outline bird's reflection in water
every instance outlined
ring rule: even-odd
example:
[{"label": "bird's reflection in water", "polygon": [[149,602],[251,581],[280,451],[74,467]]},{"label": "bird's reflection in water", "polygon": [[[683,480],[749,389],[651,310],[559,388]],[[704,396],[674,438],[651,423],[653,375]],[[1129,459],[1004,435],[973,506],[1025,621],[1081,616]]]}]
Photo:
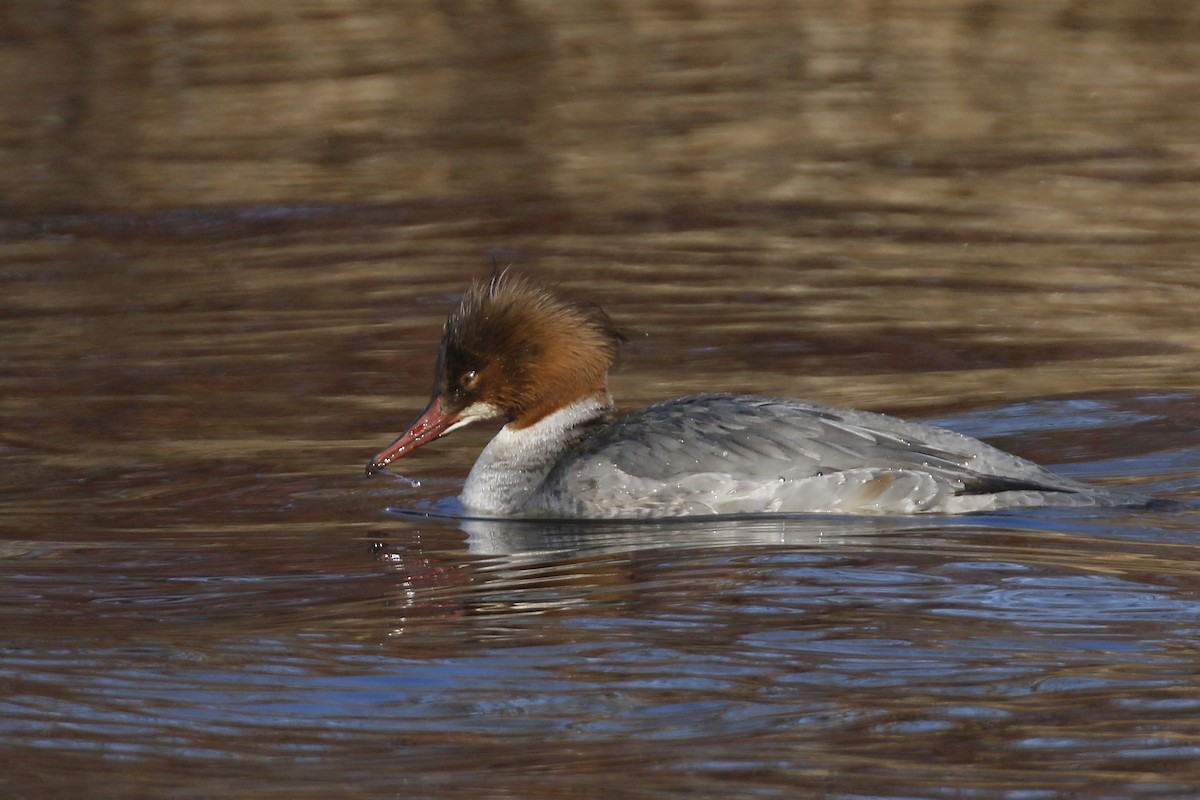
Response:
[{"label": "bird's reflection in water", "polygon": [[[430,621],[483,616],[498,624],[500,619],[567,611],[608,617],[635,598],[645,604],[649,586],[659,587],[650,594],[683,596],[753,579],[755,558],[806,556],[818,562],[843,556],[848,548],[866,547],[873,538],[899,533],[909,535],[948,524],[946,519],[764,515],[741,518],[719,517],[629,522],[525,519],[519,520],[453,518],[395,509],[400,516],[422,518],[429,526],[407,529],[406,542],[379,543],[376,551],[389,570],[402,578],[396,594],[397,610],[391,636],[408,633]],[[445,548],[449,525],[467,536],[460,548]]]},{"label": "bird's reflection in water", "polygon": [[511,563],[532,563],[574,556],[655,550],[684,550],[744,546],[781,545],[806,546],[833,544],[913,527],[928,527],[928,520],[918,525],[911,520],[863,517],[836,517],[828,515],[753,515],[742,517],[703,517],[663,520],[608,522],[576,520],[519,520],[463,519],[459,525],[467,535],[467,547],[471,554],[503,557]]}]

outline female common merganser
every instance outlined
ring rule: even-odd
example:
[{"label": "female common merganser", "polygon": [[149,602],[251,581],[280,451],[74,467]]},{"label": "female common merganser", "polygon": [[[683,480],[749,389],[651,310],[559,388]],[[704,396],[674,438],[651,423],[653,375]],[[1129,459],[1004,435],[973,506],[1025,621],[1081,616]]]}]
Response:
[{"label": "female common merganser", "polygon": [[833,408],[798,400],[739,394],[702,394],[670,400],[618,419],[607,386],[607,375],[622,337],[601,309],[571,302],[528,279],[505,272],[471,286],[445,326],[435,373],[435,388],[427,408],[405,433],[370,461],[368,476],[443,435],[481,420],[502,418],[508,421],[482,452],[466,480],[460,500],[468,512],[481,515],[599,518],[794,512],[866,514],[955,513],[1033,506],[1106,506],[1130,502],[1128,497],[1067,479],[960,433],[873,413]]}]

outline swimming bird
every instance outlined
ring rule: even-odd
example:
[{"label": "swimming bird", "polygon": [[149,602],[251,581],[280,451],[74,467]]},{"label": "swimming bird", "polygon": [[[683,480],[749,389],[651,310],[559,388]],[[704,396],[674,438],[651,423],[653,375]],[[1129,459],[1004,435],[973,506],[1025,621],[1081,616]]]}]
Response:
[{"label": "swimming bird", "polygon": [[1129,496],[1072,480],[962,434],[877,413],[831,407],[803,400],[736,393],[704,393],[667,400],[628,415],[618,416],[606,380],[623,336],[600,308],[574,301],[526,277],[505,270],[472,285],[444,325],[431,400],[407,431],[369,461],[368,476],[444,435],[483,420],[502,419],[506,422],[482,452],[464,483],[460,501],[469,514],[496,517],[635,518],[786,512],[869,514],[959,513],[1038,506],[1110,506],[1130,502]]}]

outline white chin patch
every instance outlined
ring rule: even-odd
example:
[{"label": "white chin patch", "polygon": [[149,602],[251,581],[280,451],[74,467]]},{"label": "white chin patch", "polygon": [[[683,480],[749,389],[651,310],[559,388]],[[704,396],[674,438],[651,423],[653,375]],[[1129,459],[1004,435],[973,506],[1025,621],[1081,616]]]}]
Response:
[{"label": "white chin patch", "polygon": [[502,416],[503,412],[498,408],[488,403],[477,402],[468,406],[460,412],[459,419],[443,431],[442,435],[446,434],[476,422],[492,419]]}]

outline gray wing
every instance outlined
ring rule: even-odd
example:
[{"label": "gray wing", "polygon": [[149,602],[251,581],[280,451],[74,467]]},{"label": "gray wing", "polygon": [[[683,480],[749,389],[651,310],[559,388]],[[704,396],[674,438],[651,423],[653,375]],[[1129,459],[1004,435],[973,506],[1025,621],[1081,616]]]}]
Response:
[{"label": "gray wing", "polygon": [[628,416],[588,443],[575,457],[609,461],[631,475],[663,481],[722,465],[737,473],[771,472],[772,468],[805,469],[811,475],[865,467],[925,470],[966,482],[988,479],[1004,479],[1037,484],[1040,489],[1078,487],[1076,483],[1055,475],[1030,462],[956,432],[873,413],[827,407],[798,400],[724,394],[706,394],[672,400]]},{"label": "gray wing", "polygon": [[[1034,464],[956,432],[873,413],[827,407],[798,400],[729,394],[706,394],[671,400],[626,417],[585,442],[562,461],[549,482],[569,490],[584,480],[588,490],[610,473],[620,477],[623,486],[673,484],[712,474],[739,476],[745,487],[770,481],[787,481],[803,487],[805,479],[835,477],[850,491],[884,484],[873,479],[887,475],[889,487],[896,476],[921,481],[943,509],[957,508],[947,497],[1013,492],[1026,494],[1094,492],[1092,488],[1051,473]],[[895,492],[912,490],[897,484]]]}]

